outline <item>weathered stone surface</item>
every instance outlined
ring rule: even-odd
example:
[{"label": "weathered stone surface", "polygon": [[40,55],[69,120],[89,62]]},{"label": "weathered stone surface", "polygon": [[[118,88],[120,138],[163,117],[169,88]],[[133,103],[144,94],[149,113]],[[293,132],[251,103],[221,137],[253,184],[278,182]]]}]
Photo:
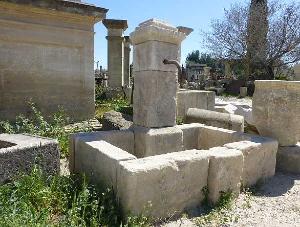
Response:
[{"label": "weathered stone surface", "polygon": [[0,119],[13,120],[20,114],[26,114],[28,110],[27,101],[32,100],[46,115],[50,115],[59,110],[59,106],[63,107],[69,117],[75,120],[80,120],[93,118],[95,110],[94,97],[94,55],[93,51],[94,39],[94,23],[103,19],[107,10],[86,4],[77,3],[69,1],[41,1],[11,0],[7,1],[0,1],[0,56],[1,60],[0,67],[0,109]]},{"label": "weathered stone surface", "polygon": [[265,138],[256,137],[251,141],[242,141],[223,145],[224,147],[239,150],[243,153],[244,161],[243,167],[242,184],[243,186],[247,187],[255,185],[259,180],[263,180],[270,177],[274,176],[275,172],[276,162],[276,156],[278,147],[278,143],[276,140]]},{"label": "weathered stone surface", "polygon": [[34,166],[36,164],[41,167],[43,173],[47,176],[58,174],[60,169],[60,156],[59,151],[58,142],[55,140],[34,136],[25,135],[19,134],[0,134],[0,184],[5,182],[11,180],[19,174],[21,173],[25,173],[29,174]]},{"label": "weathered stone surface", "polygon": [[78,150],[77,146],[79,141],[85,142],[98,141],[104,141],[127,152],[131,154],[134,154],[134,135],[132,131],[128,130],[124,130],[118,131],[120,130],[116,131],[103,131],[99,132],[83,133],[79,133],[70,135],[69,144],[69,150],[70,156],[69,160],[70,170],[71,172],[74,171],[75,159],[76,153]]},{"label": "weathered stone surface", "polygon": [[176,124],[176,101],[177,81],[177,77],[174,73],[170,72],[154,71],[143,71],[135,74],[134,83],[134,91],[133,112],[134,110],[133,118],[134,124],[145,127],[154,128],[162,127],[175,126]]},{"label": "weathered stone surface", "polygon": [[104,114],[102,119],[101,120],[102,125],[102,129],[107,131],[110,130],[120,130],[129,129],[133,124],[132,120],[132,116],[123,114],[119,112],[113,111],[109,111]]},{"label": "weathered stone surface", "polygon": [[186,113],[189,108],[194,108],[210,110],[214,110],[214,106],[215,94],[216,93],[208,91],[188,90],[179,90],[177,93],[177,117],[179,117],[184,118]]},{"label": "weathered stone surface", "polygon": [[242,132],[244,131],[244,117],[237,115],[223,113],[219,113],[219,112],[202,109],[192,108],[191,108],[187,110],[187,111],[185,119],[185,123],[200,123],[211,126],[228,129],[237,131]]},{"label": "weathered stone surface", "polygon": [[93,183],[100,184],[105,187],[113,187],[114,190],[116,190],[117,184],[117,170],[119,162],[129,160],[136,159],[136,157],[123,150],[112,145],[102,140],[86,142],[83,140],[79,140],[76,147],[75,160],[74,173],[84,173]]},{"label": "weathered stone surface", "polygon": [[300,129],[299,125],[300,119],[300,82],[280,81],[255,81],[255,92],[253,98],[253,116],[255,123],[255,125],[261,135],[276,138],[281,146],[288,146],[297,144],[297,143],[300,138]]},{"label": "weathered stone surface", "polygon": [[232,192],[234,195],[238,195],[240,191],[241,184],[241,180],[243,169],[243,155],[241,151],[230,149],[223,147],[217,147],[209,150],[211,156],[209,162],[208,185],[208,190],[209,192],[208,197],[209,201],[213,204],[217,203],[222,193]]},{"label": "weathered stone surface", "polygon": [[176,103],[177,81],[177,68],[173,65],[164,65],[162,60],[176,60],[180,61],[180,44],[186,36],[183,32],[179,32],[178,29],[162,21],[152,19],[142,23],[136,28],[134,32],[130,34],[130,39],[133,45],[133,60],[134,82],[134,98],[133,102],[134,108],[134,124],[145,127],[154,128],[175,126],[176,122]]},{"label": "weathered stone surface", "polygon": [[207,149],[215,147],[222,146],[227,143],[230,143],[239,141],[244,140],[244,134],[242,133],[226,129],[209,126],[202,125],[200,130],[199,139],[198,145],[199,145],[198,149]]},{"label": "weathered stone surface", "polygon": [[176,127],[169,127],[163,128],[153,129],[142,127],[134,127],[135,146],[134,151],[135,149],[135,155],[139,158],[156,155],[169,153],[183,150],[183,134],[182,130],[181,130]]},{"label": "weathered stone surface", "polygon": [[[208,168],[209,162],[207,153],[200,151],[195,150],[189,151],[176,152],[171,154],[161,155],[140,159],[120,162],[120,168],[118,172],[118,196],[121,202],[122,208],[125,213],[139,214],[143,213],[155,217],[169,217],[182,212],[186,209],[193,208],[201,203],[204,198],[202,190],[207,184]],[[151,207],[148,206],[150,201]]]},{"label": "weathered stone surface", "polygon": [[277,170],[284,172],[294,173],[299,174],[300,172],[300,143],[297,143],[297,145],[293,146],[279,147],[277,155],[277,167],[276,165]]},{"label": "weathered stone surface", "polygon": [[191,124],[177,125],[176,127],[182,131],[183,135],[183,150],[185,150],[198,149],[199,145],[199,139],[200,130],[202,125],[197,123],[193,123]]}]

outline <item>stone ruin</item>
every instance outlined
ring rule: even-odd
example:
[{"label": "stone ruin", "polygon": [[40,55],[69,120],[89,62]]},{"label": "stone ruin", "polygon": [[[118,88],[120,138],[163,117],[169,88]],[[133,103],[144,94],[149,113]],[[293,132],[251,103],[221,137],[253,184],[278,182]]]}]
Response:
[{"label": "stone ruin", "polygon": [[208,189],[208,199],[213,205],[217,202],[222,192],[231,192],[238,194],[241,186],[252,186],[259,180],[275,175],[276,156],[278,144],[276,140],[196,123],[192,124],[176,125],[176,95],[178,90],[177,81],[177,71],[175,66],[163,64],[163,59],[180,60],[180,44],[186,38],[186,34],[168,24],[158,20],[151,19],[140,24],[130,36],[134,49],[134,71],[135,75],[134,104],[134,125],[127,130],[72,134],[70,141],[70,168],[73,173],[85,173],[95,183],[100,183],[104,186],[113,188],[120,202],[124,214],[138,214],[143,213],[155,217],[169,217],[200,206],[206,195],[203,189]]}]

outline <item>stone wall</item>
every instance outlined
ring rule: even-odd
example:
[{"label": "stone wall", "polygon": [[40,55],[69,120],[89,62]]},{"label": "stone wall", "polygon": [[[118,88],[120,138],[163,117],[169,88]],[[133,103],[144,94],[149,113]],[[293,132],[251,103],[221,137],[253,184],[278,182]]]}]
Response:
[{"label": "stone wall", "polygon": [[[44,112],[50,114],[57,111],[59,106],[64,108],[68,116],[75,120],[90,118],[94,116],[94,73],[93,69],[94,65],[93,59],[94,51],[94,23],[101,20],[105,14],[105,10],[99,15],[90,15],[91,11],[102,11],[98,8],[93,6],[85,5],[84,9],[79,9],[75,12],[76,7],[82,7],[82,4],[74,3],[71,12],[58,4],[57,10],[52,10],[52,4],[33,7],[30,3],[22,3],[14,4],[9,1],[0,1],[0,8],[0,120],[7,119],[12,120],[21,113],[26,114],[28,108],[25,102],[32,100]],[[39,0],[34,3],[38,5]],[[86,16],[84,11],[88,11]]]}]

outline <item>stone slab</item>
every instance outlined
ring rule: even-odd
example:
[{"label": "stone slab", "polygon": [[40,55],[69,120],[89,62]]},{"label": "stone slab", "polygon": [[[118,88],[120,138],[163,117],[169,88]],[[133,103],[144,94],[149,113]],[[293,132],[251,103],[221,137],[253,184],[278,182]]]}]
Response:
[{"label": "stone slab", "polygon": [[183,135],[183,150],[185,150],[198,149],[199,145],[199,140],[198,140],[200,132],[200,129],[202,125],[197,123],[193,123],[191,124],[187,124],[179,125],[175,126],[182,131]]},{"label": "stone slab", "polygon": [[242,152],[237,150],[221,147],[217,147],[209,150],[211,156],[209,162],[208,185],[208,199],[212,204],[216,204],[219,200],[222,193],[226,193],[230,192],[234,194],[234,195],[238,195],[240,191],[241,184],[241,180],[243,169],[243,156]]},{"label": "stone slab", "polygon": [[199,146],[198,149],[207,149],[215,147],[222,146],[227,143],[230,143],[239,141],[244,140],[244,133],[234,131],[226,129],[210,126],[202,125],[200,130],[198,146]]},{"label": "stone slab", "polygon": [[70,135],[69,142],[69,151],[70,155],[69,159],[70,171],[72,172],[74,169],[74,163],[75,153],[77,150],[77,145],[79,141],[87,142],[96,141],[104,141],[127,152],[131,154],[134,154],[134,135],[132,131],[130,130],[116,130],[114,131],[103,131],[99,132],[83,133],[78,133]]},{"label": "stone slab", "polygon": [[[191,209],[200,204],[204,197],[202,190],[207,184],[208,169],[209,161],[207,153],[201,151],[193,150],[191,151],[185,151],[168,154],[149,157],[141,159],[120,162],[120,168],[118,172],[118,194],[124,213],[130,213],[136,215],[143,213],[156,218],[160,218],[169,217],[181,213],[186,209]],[[148,206],[150,202],[152,206]]]},{"label": "stone slab", "polygon": [[243,154],[244,159],[242,181],[242,185],[245,187],[249,187],[254,185],[260,180],[264,180],[267,178],[274,176],[275,172],[276,162],[276,157],[278,146],[278,142],[275,140],[266,138],[264,139],[253,139],[253,141],[243,141],[232,143],[226,144],[223,146],[232,149],[240,150]]},{"label": "stone slab", "polygon": [[298,144],[294,146],[290,146],[284,147],[280,146],[278,150],[277,157],[277,170],[284,172],[286,172],[298,174],[300,173],[300,143],[296,143]]},{"label": "stone slab", "polygon": [[155,129],[151,129],[143,127],[135,127],[134,130],[135,155],[139,158],[174,152],[183,150],[183,131],[176,127],[170,127]]},{"label": "stone slab", "polygon": [[26,135],[20,134],[0,134],[0,184],[4,183],[11,180],[16,177],[20,174],[24,173],[29,174],[34,166],[37,165],[42,169],[43,173],[47,176],[58,174],[60,170],[60,156],[58,143],[56,140],[35,136]]},{"label": "stone slab", "polygon": [[140,126],[152,128],[167,127],[176,125],[176,103],[177,81],[177,77],[174,72],[152,71],[143,71],[141,72],[136,72],[134,80],[134,89],[133,112],[134,110],[133,118],[134,124]]},{"label": "stone slab", "polygon": [[112,145],[109,143],[102,140],[100,141],[94,141],[86,142],[82,140],[79,140],[76,147],[74,173],[84,173],[94,184],[99,184],[103,187],[113,187],[114,190],[116,190],[117,184],[117,170],[119,162],[129,160],[136,159],[136,157],[121,149]]}]

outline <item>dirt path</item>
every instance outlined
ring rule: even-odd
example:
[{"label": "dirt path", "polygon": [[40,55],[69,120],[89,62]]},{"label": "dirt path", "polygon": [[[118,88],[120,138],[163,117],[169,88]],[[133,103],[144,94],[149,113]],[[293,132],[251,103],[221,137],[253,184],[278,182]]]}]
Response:
[{"label": "dirt path", "polygon": [[204,219],[203,217],[190,219],[182,219],[175,222],[168,223],[163,227],[173,227],[212,226],[226,226],[242,227],[246,226],[265,227],[300,227],[300,175],[295,175],[278,173],[272,178],[258,189],[255,194],[246,193],[242,193],[237,200],[235,200],[232,208],[212,217]]}]

